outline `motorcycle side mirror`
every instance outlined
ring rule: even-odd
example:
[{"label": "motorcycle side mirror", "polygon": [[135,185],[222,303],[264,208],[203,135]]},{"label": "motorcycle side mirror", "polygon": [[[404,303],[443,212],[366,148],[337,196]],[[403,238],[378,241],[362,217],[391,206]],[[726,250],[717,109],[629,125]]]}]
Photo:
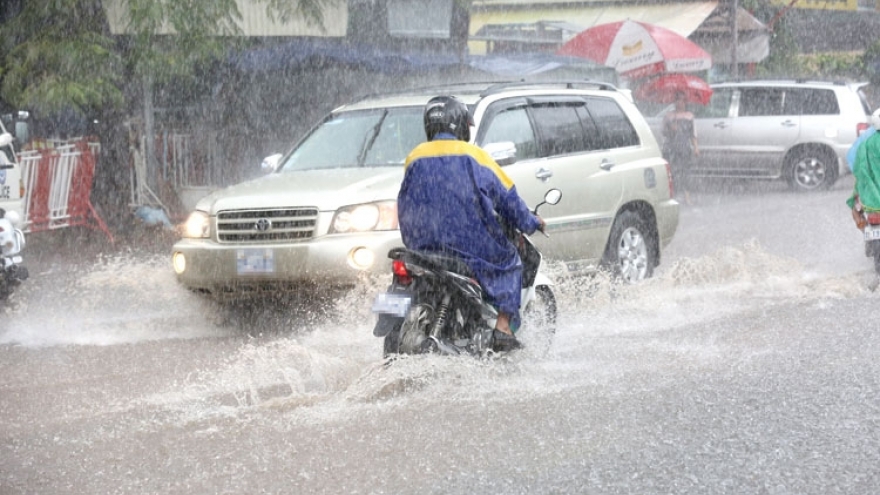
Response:
[{"label": "motorcycle side mirror", "polygon": [[275,172],[279,165],[282,154],[278,153],[265,157],[261,163],[261,169],[265,172]]},{"label": "motorcycle side mirror", "polygon": [[545,193],[544,202],[548,204],[555,205],[561,200],[562,194],[560,190],[556,188],[549,190]]},{"label": "motorcycle side mirror", "polygon": [[537,215],[538,208],[543,205],[546,204],[556,205],[561,200],[562,194],[560,190],[555,188],[547,191],[545,194],[544,200],[536,206],[533,211]]}]

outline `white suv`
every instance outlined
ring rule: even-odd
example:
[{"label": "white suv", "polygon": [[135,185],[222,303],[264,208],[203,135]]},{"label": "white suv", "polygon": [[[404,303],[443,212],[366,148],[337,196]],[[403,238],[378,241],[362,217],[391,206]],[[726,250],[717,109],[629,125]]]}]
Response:
[{"label": "white suv", "polygon": [[369,98],[334,110],[281,159],[272,174],[215,192],[198,202],[186,224],[184,237],[173,246],[172,262],[180,282],[186,287],[221,298],[268,290],[303,288],[303,284],[354,285],[362,273],[389,273],[388,250],[401,245],[396,216],[396,201],[406,155],[425,139],[422,108],[431,97],[450,93],[468,104],[476,126],[472,134],[475,144],[500,152],[496,156],[528,205],[537,205],[550,187],[563,190],[564,200],[542,211],[550,238],[535,237],[536,243],[548,259],[562,260],[572,272],[591,272],[604,265],[631,283],[650,276],[678,225],[679,205],[672,197],[672,185],[668,167],[645,120],[625,93],[603,83],[521,83],[466,85]]},{"label": "white suv", "polygon": [[0,121],[0,210],[7,212],[16,212],[19,218],[23,218],[23,188],[20,165],[17,162],[17,157],[13,147],[14,136],[8,133],[3,125],[2,121]]},{"label": "white suv", "polygon": [[[786,80],[713,83],[711,100],[708,106],[692,106],[700,152],[700,157],[689,171],[689,176],[771,179],[786,179],[793,189],[802,191],[829,188],[839,176],[849,171],[845,161],[847,151],[860,132],[868,128],[868,116],[872,113],[862,89],[867,83],[855,84]],[[649,121],[659,140],[664,111]]]}]

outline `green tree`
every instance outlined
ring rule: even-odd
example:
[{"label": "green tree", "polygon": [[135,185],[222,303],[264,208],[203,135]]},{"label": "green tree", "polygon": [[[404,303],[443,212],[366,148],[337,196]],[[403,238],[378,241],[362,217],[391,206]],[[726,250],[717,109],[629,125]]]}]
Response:
[{"label": "green tree", "polygon": [[[235,0],[118,0],[127,14],[125,53],[129,73],[142,83],[144,124],[146,137],[145,156],[148,169],[148,185],[155,191],[156,164],[152,155],[154,131],[153,116],[153,94],[155,85],[173,82],[181,84],[192,83],[195,77],[241,42],[239,23],[241,16]],[[300,15],[311,23],[322,25],[323,7],[335,0],[255,0],[266,5],[268,15],[282,23]]]},{"label": "green tree", "polygon": [[788,4],[771,3],[767,0],[742,0],[742,6],[749,11],[758,19],[768,25],[772,30],[770,40],[770,54],[766,59],[758,64],[757,71],[759,75],[764,76],[795,77],[804,72],[804,66],[799,56],[800,50],[793,35],[788,27],[785,14],[789,8]]},{"label": "green tree", "polygon": [[0,53],[4,54],[0,60],[0,97],[9,104],[46,114],[68,109],[84,114],[93,109],[111,105],[120,105],[123,101],[121,88],[121,58],[115,51],[113,41],[105,35],[104,18],[97,0],[69,0],[49,1],[24,1],[21,11],[0,26]]},{"label": "green tree", "polygon": [[[117,120],[106,127],[117,136],[103,139],[112,149],[115,140],[120,161],[127,150],[127,137],[119,132],[123,120],[135,116],[127,113],[141,107],[148,141],[147,152],[152,148],[153,91],[156,84],[191,84],[206,68],[244,40],[238,26],[241,16],[235,0],[0,0],[0,99],[15,108],[28,109],[44,116],[59,112],[72,112],[82,117],[98,115]],[[314,25],[323,25],[322,13],[326,5],[342,0],[252,0],[264,5],[270,17],[282,23],[294,18],[304,19]],[[105,7],[117,7],[124,13],[125,35],[111,36]],[[141,95],[141,104],[126,100],[127,95]],[[112,183],[123,187],[128,181],[118,176]],[[155,162],[147,156],[147,165],[155,169]]]},{"label": "green tree", "polygon": [[[195,76],[202,67],[221,56],[238,41],[241,33],[237,23],[242,18],[235,0],[26,0],[8,2],[4,1],[0,8],[0,95],[8,103],[38,111],[51,112],[66,108],[81,112],[123,103],[123,86],[128,80],[126,74],[149,78],[158,83]],[[299,17],[321,26],[323,7],[337,0],[254,0],[264,4],[270,16],[282,23]],[[104,2],[119,4],[127,14],[127,34],[117,39],[110,35],[104,8]]]},{"label": "green tree", "polygon": [[871,44],[865,51],[861,59],[862,66],[864,69],[872,85],[876,86],[880,86],[880,70],[878,70],[878,63],[880,63],[880,40]]}]

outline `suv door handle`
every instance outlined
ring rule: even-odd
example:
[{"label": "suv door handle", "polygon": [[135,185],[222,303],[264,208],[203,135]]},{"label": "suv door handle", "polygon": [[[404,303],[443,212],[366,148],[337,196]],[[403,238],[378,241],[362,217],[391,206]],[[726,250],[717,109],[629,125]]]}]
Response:
[{"label": "suv door handle", "polygon": [[542,167],[542,168],[538,169],[535,175],[535,177],[541,180],[542,181],[546,181],[551,177],[553,176],[553,172]]},{"label": "suv door handle", "polygon": [[782,126],[787,127],[794,127],[798,124],[790,120],[786,120],[781,123]]},{"label": "suv door handle", "polygon": [[606,158],[602,160],[600,164],[600,168],[606,171],[608,171],[615,166],[614,162]]},{"label": "suv door handle", "polygon": [[727,123],[722,121],[723,122],[718,122],[714,124],[714,127],[723,129],[727,127],[728,127],[728,125]]}]

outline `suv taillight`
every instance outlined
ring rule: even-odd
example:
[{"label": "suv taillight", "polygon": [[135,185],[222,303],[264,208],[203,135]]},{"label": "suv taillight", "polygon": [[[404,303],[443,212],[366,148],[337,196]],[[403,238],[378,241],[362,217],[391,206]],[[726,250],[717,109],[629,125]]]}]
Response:
[{"label": "suv taillight", "polygon": [[857,133],[857,137],[863,132],[869,129],[869,124],[864,122],[861,122],[857,124],[857,130],[856,128]]},{"label": "suv taillight", "polygon": [[669,195],[671,199],[675,196],[674,183],[671,167],[671,165],[667,162],[665,166],[667,175],[668,183]]}]

